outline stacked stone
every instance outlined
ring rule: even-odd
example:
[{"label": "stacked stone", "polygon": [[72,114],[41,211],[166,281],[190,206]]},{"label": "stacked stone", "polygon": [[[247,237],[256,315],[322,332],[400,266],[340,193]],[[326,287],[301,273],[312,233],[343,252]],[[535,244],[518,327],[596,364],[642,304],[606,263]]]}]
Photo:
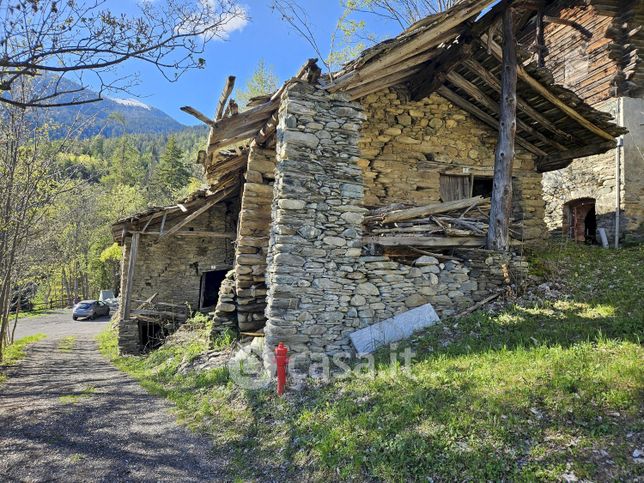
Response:
[{"label": "stacked stone", "polygon": [[266,352],[283,341],[296,356],[313,353],[334,353],[351,349],[348,335],[353,331],[426,303],[432,303],[441,315],[449,315],[472,305],[472,293],[478,290],[478,285],[469,275],[470,268],[457,261],[439,262],[435,257],[420,257],[413,266],[398,263],[385,256],[362,256],[361,239],[365,210],[362,206],[363,189],[357,147],[359,126],[364,116],[357,104],[348,102],[338,95],[330,95],[307,84],[298,83],[288,89],[284,96],[279,115],[276,175],[267,272],[268,296],[266,335]]},{"label": "stacked stone", "polygon": [[482,300],[494,292],[505,291],[508,287],[518,291],[527,283],[529,262],[522,255],[512,252],[499,252],[484,250],[471,250],[461,249],[455,253],[463,259],[471,269],[470,276],[478,282],[477,290],[471,293],[474,301]]},{"label": "stacked stone", "polygon": [[266,290],[265,278],[271,210],[275,164],[275,149],[262,149],[254,144],[249,151],[246,178],[242,195],[235,267],[239,330],[250,331],[262,328],[265,322]]},{"label": "stacked stone", "polygon": [[[469,174],[492,178],[497,133],[493,130],[435,93],[419,101],[410,101],[402,90],[386,89],[360,99],[367,117],[361,129],[360,147],[361,157],[358,162],[363,171],[365,190],[364,202],[366,206],[384,206],[392,203],[427,204],[440,200],[440,174]],[[534,163],[532,155],[518,148],[513,167],[515,219],[523,220],[522,238],[527,241],[543,239],[544,234],[544,204],[541,194],[541,174],[534,172]]]},{"label": "stacked stone", "polygon": [[354,278],[355,266],[361,253],[362,220],[366,210],[360,206],[363,194],[363,180],[357,162],[359,152],[357,146],[359,128],[364,116],[358,103],[349,102],[343,95],[331,95],[306,83],[294,83],[284,94],[280,108],[277,135],[277,163],[268,264],[268,297],[266,335],[266,347],[268,352],[280,341],[285,341],[296,359],[299,354],[313,352],[332,353],[349,349],[348,334],[361,326],[358,311],[350,302],[356,294],[358,284]]},{"label": "stacked stone", "polygon": [[226,275],[220,286],[217,303],[212,318],[213,323],[212,328],[213,334],[222,332],[228,329],[237,331],[237,312],[235,284],[235,270],[230,270]]}]

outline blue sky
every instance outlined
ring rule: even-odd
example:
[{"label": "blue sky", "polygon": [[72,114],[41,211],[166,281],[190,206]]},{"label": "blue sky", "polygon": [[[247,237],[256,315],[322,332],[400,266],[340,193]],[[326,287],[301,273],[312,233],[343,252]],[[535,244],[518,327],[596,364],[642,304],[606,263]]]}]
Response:
[{"label": "blue sky", "polygon": [[[170,83],[152,66],[139,62],[131,61],[121,66],[118,73],[138,73],[141,82],[134,90],[141,101],[161,109],[182,123],[191,125],[196,123],[194,119],[178,110],[180,106],[189,105],[210,116],[214,112],[217,101],[227,75],[237,75],[236,85],[243,86],[254,71],[261,58],[273,69],[280,81],[290,78],[308,58],[317,56],[311,46],[270,9],[270,0],[248,0],[241,3],[251,19],[244,27],[231,33],[226,41],[212,41],[203,56],[206,60],[206,69],[188,71],[176,83]],[[330,37],[342,12],[339,0],[302,0],[301,5],[306,9],[320,47],[327,53]],[[374,29],[381,30],[383,26],[373,25]]]}]

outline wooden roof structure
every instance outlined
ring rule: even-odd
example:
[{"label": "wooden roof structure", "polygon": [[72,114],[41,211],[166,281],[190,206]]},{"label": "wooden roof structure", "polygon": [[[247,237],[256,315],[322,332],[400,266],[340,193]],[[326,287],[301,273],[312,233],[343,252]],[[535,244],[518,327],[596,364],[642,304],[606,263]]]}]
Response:
[{"label": "wooden roof structure", "polygon": [[221,233],[186,230],[180,229],[215,205],[233,196],[239,192],[239,181],[229,177],[225,182],[217,184],[213,189],[203,189],[195,192],[173,205],[161,207],[152,207],[145,211],[120,219],[111,226],[113,240],[122,245],[127,235],[138,234],[155,236],[159,241],[169,236],[187,236],[227,238],[234,239],[235,233]]},{"label": "wooden roof structure", "polygon": [[[498,42],[498,28],[503,10],[512,8],[519,13],[517,29],[527,24],[535,14],[535,2],[524,0],[503,0],[492,7],[496,0],[463,0],[449,10],[424,18],[393,39],[386,40],[362,52],[360,56],[332,75],[321,76],[314,59],[310,59],[295,77],[318,81],[330,92],[344,92],[352,99],[357,99],[389,87],[405,85],[415,101],[435,92],[494,129],[498,129],[499,115],[501,48]],[[568,165],[572,159],[605,152],[616,145],[615,138],[626,131],[611,122],[612,117],[591,107],[571,91],[555,84],[550,72],[533,64],[519,63],[518,70],[517,128],[516,143],[535,155],[537,170],[541,172],[559,169]],[[208,147],[202,158],[210,170],[223,180],[232,170],[243,169],[242,153],[249,142],[269,143],[277,122],[276,116],[281,96],[291,79],[272,95],[259,99],[248,110],[213,120],[188,107],[184,109],[210,126],[211,132]],[[530,56],[519,44],[518,51],[525,59]],[[226,153],[231,146],[235,147],[235,155]],[[480,13],[491,7],[484,15]]]}]

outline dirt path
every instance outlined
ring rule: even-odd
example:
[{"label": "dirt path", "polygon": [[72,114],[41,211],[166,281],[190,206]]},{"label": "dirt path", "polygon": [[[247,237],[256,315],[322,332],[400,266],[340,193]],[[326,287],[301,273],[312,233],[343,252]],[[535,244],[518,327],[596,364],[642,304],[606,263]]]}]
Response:
[{"label": "dirt path", "polygon": [[[104,320],[84,323],[72,322],[68,311],[19,322],[17,337],[44,331],[48,338],[32,346],[26,359],[6,372],[10,378],[0,386],[0,481],[206,481],[221,480],[219,462],[208,441],[177,425],[170,411],[171,405],[164,400],[151,396],[134,381],[107,362],[98,351],[94,337],[108,322]],[[66,351],[59,348],[60,341],[71,334],[77,337],[73,347]]]}]

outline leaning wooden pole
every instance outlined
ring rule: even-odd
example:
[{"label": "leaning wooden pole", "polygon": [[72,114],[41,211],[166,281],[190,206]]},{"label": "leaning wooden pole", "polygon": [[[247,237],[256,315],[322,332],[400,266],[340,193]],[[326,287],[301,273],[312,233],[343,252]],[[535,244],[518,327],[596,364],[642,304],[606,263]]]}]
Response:
[{"label": "leaning wooden pole", "polygon": [[497,250],[509,250],[509,224],[512,208],[512,169],[514,154],[516,123],[516,95],[517,73],[516,44],[512,8],[507,8],[503,15],[502,27],[503,33],[502,64],[499,131],[496,149],[490,214],[486,245],[488,249]]}]

